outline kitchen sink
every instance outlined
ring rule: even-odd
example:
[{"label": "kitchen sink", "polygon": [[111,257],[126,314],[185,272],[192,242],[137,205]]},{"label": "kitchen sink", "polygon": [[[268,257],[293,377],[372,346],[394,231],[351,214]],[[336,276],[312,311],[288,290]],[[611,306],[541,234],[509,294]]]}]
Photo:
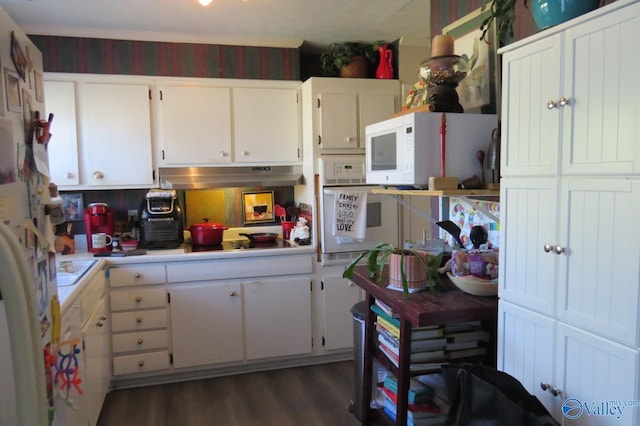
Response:
[{"label": "kitchen sink", "polygon": [[74,260],[72,261],[56,261],[57,281],[57,287],[63,287],[75,285],[79,280],[91,267],[97,260]]}]

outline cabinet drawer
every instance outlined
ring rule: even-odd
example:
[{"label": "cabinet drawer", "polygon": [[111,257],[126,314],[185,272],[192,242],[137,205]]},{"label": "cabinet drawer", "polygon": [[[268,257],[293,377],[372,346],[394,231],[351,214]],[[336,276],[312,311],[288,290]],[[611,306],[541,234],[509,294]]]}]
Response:
[{"label": "cabinet drawer", "polygon": [[158,352],[152,352],[120,356],[114,357],[113,361],[114,375],[120,375],[142,373],[169,368],[169,355],[168,351],[160,351]]},{"label": "cabinet drawer", "polygon": [[155,349],[168,348],[168,332],[165,330],[155,330],[153,331],[145,331],[117,334],[112,336],[112,348],[114,353],[145,351]]},{"label": "cabinet drawer", "polygon": [[117,287],[138,285],[161,284],[166,282],[165,265],[131,265],[133,266],[121,267],[113,267],[109,269],[109,281],[111,287]]},{"label": "cabinet drawer", "polygon": [[145,330],[157,328],[167,328],[167,313],[165,309],[161,309],[157,310],[130,312],[112,313],[112,332],[127,331]]},{"label": "cabinet drawer", "polygon": [[141,288],[122,291],[112,291],[110,295],[111,305],[111,312],[126,310],[154,308],[165,307],[167,302],[166,290],[163,288]]}]

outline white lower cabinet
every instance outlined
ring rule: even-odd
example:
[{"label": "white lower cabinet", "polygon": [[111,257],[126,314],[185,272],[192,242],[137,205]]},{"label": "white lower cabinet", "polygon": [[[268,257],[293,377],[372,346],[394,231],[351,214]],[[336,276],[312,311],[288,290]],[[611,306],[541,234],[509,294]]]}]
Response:
[{"label": "white lower cabinet", "polygon": [[[64,370],[71,367],[77,369],[80,379],[85,379],[85,358],[82,349],[82,315],[81,303],[77,302],[62,316],[59,348],[55,346],[50,350],[57,356],[56,365],[52,371],[53,389],[56,395],[54,421],[56,426],[86,426],[88,422],[87,397],[84,391],[86,383],[76,381],[77,388],[73,383],[75,380],[73,375],[67,375]],[[74,354],[75,349],[79,352]],[[66,355],[61,357],[61,353]]]},{"label": "white lower cabinet", "polygon": [[98,306],[83,327],[84,349],[84,354],[86,366],[85,386],[86,404],[88,411],[89,425],[96,425],[99,417],[103,402],[105,400],[111,377],[111,360],[109,340],[110,332],[108,322],[108,313],[104,296],[100,301]]},{"label": "white lower cabinet", "polygon": [[245,306],[246,356],[248,360],[310,353],[312,349],[311,310],[311,297],[310,280],[306,278],[281,278],[243,283]]},{"label": "white lower cabinet", "polygon": [[355,304],[363,299],[361,290],[358,286],[348,280],[342,278],[341,274],[337,276],[323,275],[321,284],[323,316],[323,334],[322,341],[324,349],[328,351],[352,348],[354,343],[353,330],[353,317],[351,309]]},{"label": "white lower cabinet", "polygon": [[170,302],[173,367],[177,369],[184,368],[212,367],[227,363],[240,363],[295,355],[312,354],[311,255],[297,255],[191,262],[178,262],[167,264],[168,286]]},{"label": "white lower cabinet", "polygon": [[580,424],[594,424],[636,425],[640,419],[637,409],[625,404],[636,399],[638,376],[639,350],[620,344],[502,300],[499,303],[499,317],[502,325],[499,329],[498,360],[499,369],[518,378],[525,387],[536,396],[557,419],[579,419]]},{"label": "white lower cabinet", "polygon": [[232,284],[207,282],[196,282],[170,286],[171,304],[171,330],[174,368],[181,368],[235,361],[243,360],[242,315],[242,289],[239,283]]}]

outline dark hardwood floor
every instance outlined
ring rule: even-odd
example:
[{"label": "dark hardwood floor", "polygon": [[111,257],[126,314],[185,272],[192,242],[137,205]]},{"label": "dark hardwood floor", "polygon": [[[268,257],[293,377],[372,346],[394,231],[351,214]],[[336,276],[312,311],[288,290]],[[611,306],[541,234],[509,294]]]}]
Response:
[{"label": "dark hardwood floor", "polygon": [[354,396],[354,364],[350,361],[231,376],[179,383],[113,391],[108,394],[97,426],[250,426],[254,425],[267,426],[355,426],[361,424],[349,410],[349,406]]}]

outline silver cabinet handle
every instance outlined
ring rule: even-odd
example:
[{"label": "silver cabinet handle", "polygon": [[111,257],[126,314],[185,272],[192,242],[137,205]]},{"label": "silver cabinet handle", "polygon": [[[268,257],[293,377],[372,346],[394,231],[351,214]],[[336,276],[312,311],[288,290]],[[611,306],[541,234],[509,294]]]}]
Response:
[{"label": "silver cabinet handle", "polygon": [[558,104],[562,107],[569,105],[570,103],[569,99],[564,97],[561,97],[558,102]]},{"label": "silver cabinet handle", "polygon": [[564,247],[555,246],[555,253],[559,255],[566,252],[564,251],[566,251]]},{"label": "silver cabinet handle", "polygon": [[226,156],[226,152],[222,151],[219,152],[219,157],[222,158],[224,158]]},{"label": "silver cabinet handle", "polygon": [[104,176],[103,172],[99,171],[95,171],[93,175],[94,179],[100,180],[104,178]]},{"label": "silver cabinet handle", "polygon": [[136,302],[138,303],[142,301],[142,297],[141,296],[137,296],[135,299]]},{"label": "silver cabinet handle", "polygon": [[247,151],[242,151],[241,154],[242,156],[246,156],[245,157],[250,155],[251,154]]},{"label": "silver cabinet handle", "polygon": [[102,327],[104,325],[102,321],[100,321],[95,325],[98,327]]},{"label": "silver cabinet handle", "polygon": [[67,172],[65,175],[66,178],[69,179],[73,179],[75,177],[74,173],[70,172]]},{"label": "silver cabinet handle", "polygon": [[100,318],[103,322],[104,321],[108,319],[107,318],[105,315],[101,315]]},{"label": "silver cabinet handle", "polygon": [[554,246],[553,246],[549,244],[545,244],[543,247],[545,252],[549,253],[550,252],[553,250],[554,250]]},{"label": "silver cabinet handle", "polygon": [[555,101],[551,100],[550,99],[547,103],[547,108],[550,110],[554,109],[557,105]]},{"label": "silver cabinet handle", "polygon": [[143,343],[143,339],[141,338],[140,337],[137,341],[137,344],[140,345]]},{"label": "silver cabinet handle", "polygon": [[137,317],[136,320],[137,323],[141,323],[142,322],[142,318],[141,317]]},{"label": "silver cabinet handle", "polygon": [[237,296],[237,293],[234,291],[230,291],[228,294],[233,297]]},{"label": "silver cabinet handle", "polygon": [[138,363],[139,366],[142,367],[144,366],[144,361],[142,360],[141,359]]},{"label": "silver cabinet handle", "polygon": [[141,274],[139,273],[135,273],[134,275],[134,279],[135,278],[137,279],[141,277]]},{"label": "silver cabinet handle", "polygon": [[545,382],[540,382],[540,386],[543,391],[549,391],[553,396],[557,396],[561,394],[561,390]]}]

